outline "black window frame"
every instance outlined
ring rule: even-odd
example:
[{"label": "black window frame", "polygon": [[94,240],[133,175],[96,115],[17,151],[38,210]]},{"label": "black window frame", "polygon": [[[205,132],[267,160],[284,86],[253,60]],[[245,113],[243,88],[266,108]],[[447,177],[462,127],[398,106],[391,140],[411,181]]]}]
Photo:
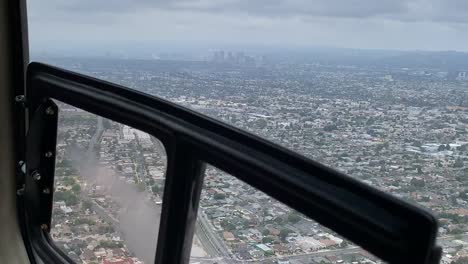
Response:
[{"label": "black window frame", "polygon": [[52,212],[53,191],[58,108],[52,98],[92,113],[141,130],[159,139],[165,147],[167,154],[167,170],[155,263],[188,263],[202,186],[205,164],[210,164],[228,173],[327,227],[388,263],[403,264],[429,264],[438,263],[441,253],[440,247],[436,246],[437,221],[433,215],[423,208],[406,202],[282,147],[256,136],[168,101],[125,87],[55,67],[33,62],[27,68],[27,111],[29,115],[29,128],[26,141],[26,167],[24,197],[24,209],[20,216],[26,223],[25,243],[30,244],[35,257],[49,263],[72,263],[68,256],[56,247],[49,235]]}]

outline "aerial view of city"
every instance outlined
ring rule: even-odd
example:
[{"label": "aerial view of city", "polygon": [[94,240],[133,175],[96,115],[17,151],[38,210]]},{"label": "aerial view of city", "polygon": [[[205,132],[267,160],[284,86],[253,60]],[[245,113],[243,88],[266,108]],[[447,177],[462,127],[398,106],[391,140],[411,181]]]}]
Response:
[{"label": "aerial view of city", "polygon": [[[254,177],[250,178],[223,166],[214,156],[211,164],[198,163],[203,170],[203,187],[199,198],[199,182],[192,188],[181,187],[181,198],[191,197],[192,204],[178,208],[168,203],[180,194],[172,188],[179,185],[165,172],[176,167],[172,151],[160,135],[138,130],[136,123],[143,121],[148,125],[156,126],[141,118],[126,124],[119,123],[116,109],[102,108],[101,116],[86,111],[96,111],[97,104],[88,97],[93,94],[104,100],[108,91],[91,93],[94,82],[68,82],[72,75],[63,74],[64,82],[49,77],[51,86],[80,90],[82,94],[72,98],[66,91],[57,104],[59,110],[55,162],[54,191],[48,185],[45,193],[54,195],[51,226],[41,226],[61,251],[78,264],[144,264],[166,262],[202,264],[378,264],[400,262],[407,264],[432,264],[440,257],[440,264],[468,264],[468,0],[418,0],[173,0],[169,1],[127,0],[24,0],[11,5],[24,7],[18,16],[10,15],[14,24],[27,18],[27,24],[10,34],[20,45],[13,45],[15,70],[22,72],[20,60],[43,63],[108,82],[168,101],[257,136],[334,170],[396,198],[387,197],[402,206],[413,203],[425,217],[434,216],[437,220],[437,247],[433,247],[433,236],[399,239],[383,233],[393,228],[403,235],[413,234],[403,225],[376,223],[382,232],[373,236],[356,230],[374,226],[362,224],[361,216],[350,217],[347,212],[361,212],[385,221],[394,212],[393,207],[384,214],[345,208],[343,215],[330,209],[330,203],[313,200],[315,193],[291,190],[283,180],[289,176],[284,168],[250,153],[244,157],[262,160],[262,172],[282,169],[282,179],[269,182],[279,188],[273,192]],[[333,221],[296,200],[294,195],[303,197],[332,213],[338,220]],[[305,177],[317,191],[359,207],[363,205],[346,198],[340,190],[327,192]],[[44,82],[36,82],[35,68],[28,68],[26,87],[32,90],[37,83],[48,90]],[[431,247],[417,263],[413,263],[414,251],[399,241],[416,248]],[[25,95],[15,92],[17,104],[25,107],[31,116],[28,91]],[[167,210],[188,213],[188,225],[174,231],[184,220],[179,214],[162,214]],[[298,163],[288,162],[291,156],[276,155],[276,159],[300,170]],[[335,223],[361,223],[337,229]],[[378,246],[378,239],[392,242],[391,246]],[[173,238],[185,234],[183,246]],[[251,167],[236,165],[243,174]],[[298,182],[292,169],[291,181]],[[132,117],[121,109],[122,117]],[[288,206],[269,196],[288,202]],[[359,235],[352,238],[346,231]],[[331,181],[320,174],[320,180]]]},{"label": "aerial view of city", "polygon": [[[169,100],[265,138],[340,171],[365,183],[431,211],[439,220],[438,242],[443,248],[442,263],[468,263],[468,65],[465,53],[445,52],[382,53],[381,57],[360,50],[337,59],[331,56],[267,54],[245,51],[217,50],[195,58],[176,54],[166,54],[150,59],[134,59],[109,57],[81,58],[37,57],[42,61],[125,86]],[[53,220],[51,234],[56,244],[78,263],[130,264],[154,262],[165,178],[166,156],[163,144],[151,135],[57,101],[60,111],[56,166]],[[383,263],[378,259],[335,233],[218,169],[208,165],[205,174],[190,263],[286,263],[295,264],[318,263]]]}]

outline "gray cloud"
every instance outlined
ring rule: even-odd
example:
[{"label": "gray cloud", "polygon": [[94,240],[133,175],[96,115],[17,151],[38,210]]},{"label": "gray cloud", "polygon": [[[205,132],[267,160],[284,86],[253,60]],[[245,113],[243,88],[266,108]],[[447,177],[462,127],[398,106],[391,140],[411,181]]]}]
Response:
[{"label": "gray cloud", "polygon": [[36,9],[51,10],[59,12],[79,14],[108,13],[133,13],[147,9],[217,13],[225,13],[229,14],[238,13],[246,14],[255,16],[272,17],[297,16],[319,17],[362,18],[383,17],[383,18],[406,21],[464,22],[468,22],[466,14],[468,10],[468,1],[464,0],[347,0],[218,0],[114,0],[110,1],[98,0],[71,0],[67,1],[51,0],[40,1],[32,0],[30,4],[35,7],[31,11],[36,14]]},{"label": "gray cloud", "polygon": [[65,43],[79,45],[90,45],[89,40],[105,46],[111,46],[119,42],[149,44],[164,41],[188,41],[292,44],[309,45],[328,45],[361,48],[432,49],[445,49],[468,50],[468,1],[464,0],[164,0],[114,0],[110,1],[98,0],[30,0],[28,5],[32,46],[44,46],[50,43]]}]

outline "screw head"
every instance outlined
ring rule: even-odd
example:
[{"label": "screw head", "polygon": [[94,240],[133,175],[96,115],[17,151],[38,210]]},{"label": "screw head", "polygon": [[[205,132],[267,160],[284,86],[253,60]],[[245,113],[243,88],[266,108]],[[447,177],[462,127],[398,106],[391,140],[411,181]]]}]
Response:
[{"label": "screw head", "polygon": [[45,157],[49,158],[53,156],[53,153],[50,151],[49,151],[45,153]]},{"label": "screw head", "polygon": [[41,224],[40,228],[43,230],[48,230],[48,225],[46,224]]},{"label": "screw head", "polygon": [[32,178],[37,181],[41,179],[41,176],[39,172],[37,171],[36,171],[32,173]]},{"label": "screw head", "polygon": [[45,111],[46,114],[49,115],[54,115],[55,112],[52,107],[47,107]]},{"label": "screw head", "polygon": [[44,194],[50,194],[50,189],[48,188],[44,188],[43,191]]},{"label": "screw head", "polygon": [[19,95],[15,97],[15,101],[18,102],[23,102],[25,100],[25,96],[23,95]]}]

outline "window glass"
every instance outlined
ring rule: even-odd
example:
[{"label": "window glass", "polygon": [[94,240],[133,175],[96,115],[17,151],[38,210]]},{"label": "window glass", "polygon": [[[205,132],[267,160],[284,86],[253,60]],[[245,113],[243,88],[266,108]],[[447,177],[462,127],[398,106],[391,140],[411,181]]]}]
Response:
[{"label": "window glass", "polygon": [[447,263],[462,261],[468,250],[468,117],[468,26],[465,3],[437,0],[388,0],[382,1],[360,0],[274,1],[210,0],[152,1],[134,0],[99,1],[81,0],[28,0],[28,24],[31,60],[47,63],[116,83],[175,102],[251,132],[340,171],[395,196],[420,205],[432,212],[440,221],[439,238],[444,250],[443,260]]},{"label": "window glass", "polygon": [[294,210],[230,175],[212,166],[208,166],[205,175],[191,256],[191,263],[281,263],[285,264],[332,263],[383,263],[375,257],[333,232]]},{"label": "window glass", "polygon": [[166,168],[166,152],[160,141],[146,133],[59,102],[59,115],[55,183],[51,235],[55,243],[69,256],[78,263],[154,263]]}]

